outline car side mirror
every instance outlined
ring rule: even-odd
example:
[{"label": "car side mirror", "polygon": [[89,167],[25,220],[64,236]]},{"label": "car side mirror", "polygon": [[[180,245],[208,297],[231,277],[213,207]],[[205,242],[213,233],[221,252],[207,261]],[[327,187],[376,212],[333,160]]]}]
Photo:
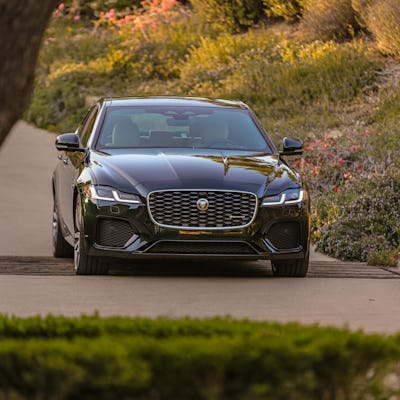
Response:
[{"label": "car side mirror", "polygon": [[279,154],[282,156],[286,156],[299,155],[303,154],[303,145],[301,141],[286,137],[283,139],[283,143],[282,150]]},{"label": "car side mirror", "polygon": [[80,148],[80,143],[79,136],[75,133],[66,133],[58,136],[55,143],[56,148],[60,151],[79,152],[86,152],[86,149],[82,148]]}]

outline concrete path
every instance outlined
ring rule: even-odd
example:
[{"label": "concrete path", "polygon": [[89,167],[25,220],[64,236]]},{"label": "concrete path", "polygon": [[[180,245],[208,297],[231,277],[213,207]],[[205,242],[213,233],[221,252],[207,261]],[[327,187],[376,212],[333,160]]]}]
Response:
[{"label": "concrete path", "polygon": [[22,121],[16,124],[0,150],[0,255],[27,255],[36,256],[51,255],[51,229],[52,207],[51,178],[53,170],[57,162],[57,152],[54,146],[56,135],[35,128]]}]

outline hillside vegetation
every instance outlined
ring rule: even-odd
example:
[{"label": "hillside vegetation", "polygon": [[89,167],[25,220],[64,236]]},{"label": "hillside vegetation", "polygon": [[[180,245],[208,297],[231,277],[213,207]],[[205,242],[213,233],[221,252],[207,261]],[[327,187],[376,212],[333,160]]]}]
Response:
[{"label": "hillside vegetation", "polygon": [[400,184],[398,140],[400,129],[397,123],[400,111],[400,65],[397,60],[400,55],[400,3],[396,0],[241,0],[107,0],[87,1],[70,0],[59,4],[45,37],[37,70],[37,82],[32,104],[25,118],[41,127],[57,132],[74,130],[86,108],[96,97],[130,95],[178,95],[238,99],[247,102],[256,112],[277,146],[284,135],[304,139],[306,150],[304,159],[292,161],[303,174],[313,196],[313,239],[320,250],[339,258],[394,265],[398,258],[400,215],[397,205]]}]

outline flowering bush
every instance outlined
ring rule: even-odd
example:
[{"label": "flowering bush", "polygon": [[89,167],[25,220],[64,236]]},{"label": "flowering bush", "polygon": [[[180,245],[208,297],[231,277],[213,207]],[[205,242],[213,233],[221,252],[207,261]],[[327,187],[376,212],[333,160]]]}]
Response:
[{"label": "flowering bush", "polygon": [[372,151],[371,142],[371,138],[375,135],[375,131],[371,129],[358,130],[348,128],[342,132],[338,131],[332,131],[331,135],[326,136],[321,139],[312,139],[306,140],[304,147],[305,153],[304,157],[293,162],[293,166],[305,177],[310,190],[316,194],[328,191],[338,193],[350,181],[355,180],[367,171],[372,171],[376,169],[377,165],[371,156],[367,155]]},{"label": "flowering bush", "polygon": [[336,137],[326,137],[305,142],[305,157],[294,161],[294,166],[301,170],[312,194],[312,238],[319,250],[331,256],[345,260],[367,261],[374,264],[394,265],[398,259],[400,211],[395,205],[400,202],[400,173],[388,163],[389,159],[379,162],[373,157],[376,134],[372,129],[347,131]]},{"label": "flowering bush", "polygon": [[400,210],[397,206],[400,202],[400,173],[391,169],[382,169],[361,175],[344,186],[339,193],[326,192],[314,200],[313,221],[313,239],[318,249],[329,255],[346,260],[368,261],[372,263],[383,263],[393,265],[397,261],[400,235]]}]

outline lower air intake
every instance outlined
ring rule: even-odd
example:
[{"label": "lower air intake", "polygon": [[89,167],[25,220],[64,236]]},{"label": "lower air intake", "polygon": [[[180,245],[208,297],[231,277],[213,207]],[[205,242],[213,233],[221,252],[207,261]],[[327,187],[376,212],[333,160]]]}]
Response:
[{"label": "lower air intake", "polygon": [[125,246],[129,239],[133,236],[134,232],[131,226],[128,221],[117,219],[100,219],[97,224],[97,238],[96,243],[102,246],[113,247],[120,248]]},{"label": "lower air intake", "polygon": [[296,222],[287,222],[283,223],[279,223],[272,226],[268,232],[267,238],[272,245],[277,249],[281,250],[298,248],[300,245],[300,225]]}]

